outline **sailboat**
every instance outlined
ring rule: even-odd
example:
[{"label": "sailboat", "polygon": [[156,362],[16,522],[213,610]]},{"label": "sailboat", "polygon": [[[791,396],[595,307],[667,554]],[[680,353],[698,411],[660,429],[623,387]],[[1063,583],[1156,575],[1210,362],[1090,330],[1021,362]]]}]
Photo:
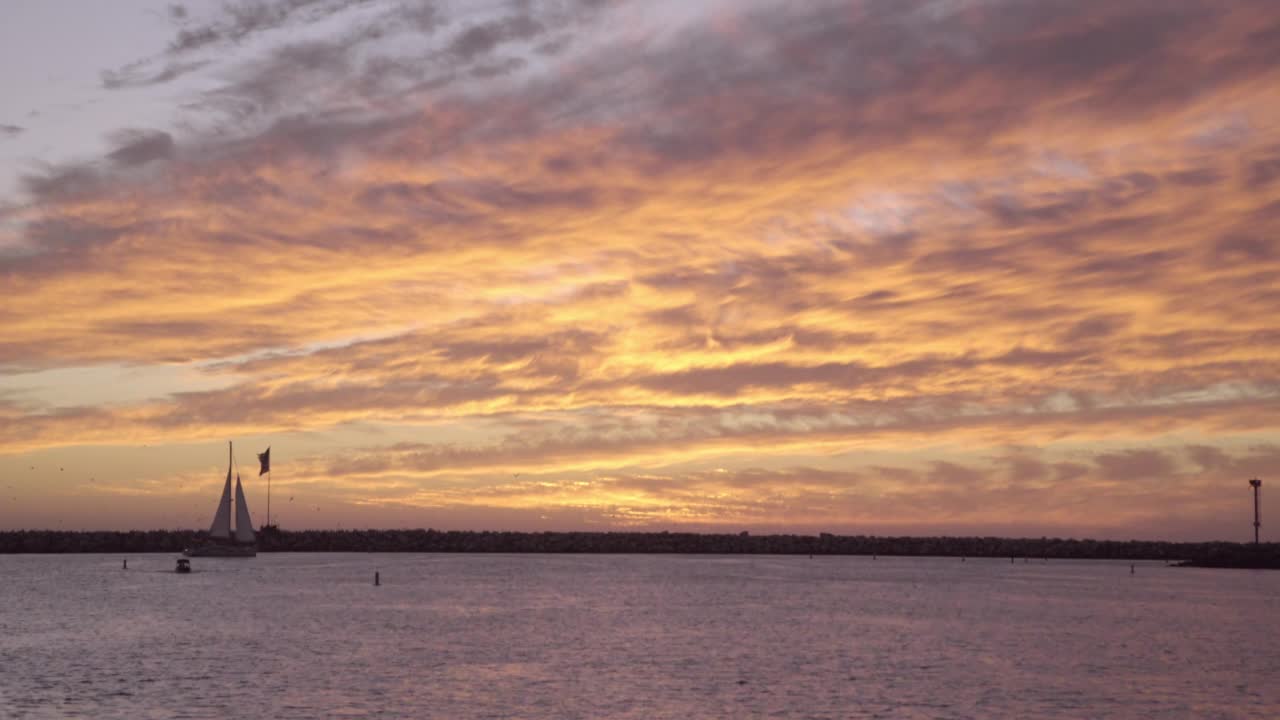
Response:
[{"label": "sailboat", "polygon": [[231,483],[234,460],[231,444],[229,441],[229,462],[226,480],[212,524],[207,534],[208,540],[202,544],[185,549],[183,554],[189,557],[255,557],[257,551],[254,532],[251,519],[238,473],[236,474],[234,511],[235,521],[234,533],[231,526],[232,510],[232,487]]}]

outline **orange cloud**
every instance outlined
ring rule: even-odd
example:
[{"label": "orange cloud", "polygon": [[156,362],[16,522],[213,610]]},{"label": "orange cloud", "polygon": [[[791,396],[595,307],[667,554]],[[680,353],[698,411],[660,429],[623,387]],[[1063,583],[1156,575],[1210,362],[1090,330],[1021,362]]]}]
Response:
[{"label": "orange cloud", "polygon": [[[763,486],[723,487],[705,470],[638,476],[677,464],[718,463],[738,478],[787,460],[808,473],[823,458],[856,450],[909,454],[922,445],[968,448],[944,464],[872,480],[894,497],[893,523],[923,514],[992,523],[1040,503],[1042,496],[969,493],[959,469],[1011,445],[1058,449],[1083,443],[1171,444],[1191,435],[1219,451],[1274,430],[1280,377],[1279,293],[1280,128],[1275,120],[1280,18],[1266,2],[1204,2],[1174,8],[1146,3],[1008,8],[992,2],[933,17],[893,4],[850,9],[835,2],[688,19],[668,35],[637,28],[603,52],[586,43],[551,43],[552,26],[587,34],[603,16],[490,18],[446,39],[421,26],[435,52],[402,57],[386,68],[422,63],[441,80],[417,87],[395,72],[375,84],[357,58],[378,36],[358,30],[326,44],[282,47],[227,74],[227,85],[198,101],[209,112],[253,106],[239,135],[130,131],[103,160],[30,176],[1,233],[22,253],[1,257],[0,453],[10,455],[124,443],[175,443],[249,434],[330,433],[357,447],[344,428],[357,423],[456,433],[409,454],[393,444],[296,476],[341,496],[342,478],[362,478],[364,506],[486,503],[492,508],[589,506],[601,522],[860,522],[868,518],[790,469]],[[35,370],[106,365],[195,367],[227,387],[131,393],[129,402],[42,405],[32,390]],[[158,56],[162,64],[233,36],[238,20],[224,18]],[[1114,524],[1141,516],[1142,495],[1107,489]],[[1070,525],[1103,505],[1086,501],[1043,511],[1044,521]],[[532,467],[549,486],[484,483]],[[539,46],[539,63],[506,62],[509,49]],[[1043,470],[1044,494],[1079,490]],[[152,81],[146,63],[118,77],[125,85]],[[575,502],[584,474],[593,475],[590,502]],[[636,478],[668,488],[657,503]],[[933,491],[927,504],[910,489],[927,479]],[[831,470],[871,479],[867,466]],[[1187,481],[1188,503],[1209,486]],[[466,478],[447,492],[424,484]],[[1100,466],[1142,463],[1120,454]],[[309,111],[268,117],[270,107]],[[457,73],[479,78],[467,93]],[[307,71],[293,86],[288,68]]]}]

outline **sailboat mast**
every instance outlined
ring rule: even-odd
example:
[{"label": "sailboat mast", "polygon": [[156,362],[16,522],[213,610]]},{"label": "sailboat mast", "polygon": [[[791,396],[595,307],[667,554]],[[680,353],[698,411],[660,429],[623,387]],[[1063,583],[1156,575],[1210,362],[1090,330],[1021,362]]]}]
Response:
[{"label": "sailboat mast", "polygon": [[[228,441],[229,464],[228,465],[228,483],[230,480],[232,469],[234,463],[233,456],[232,441]],[[230,512],[230,517],[235,518],[234,506],[233,505]],[[232,500],[232,504],[236,501]]]}]

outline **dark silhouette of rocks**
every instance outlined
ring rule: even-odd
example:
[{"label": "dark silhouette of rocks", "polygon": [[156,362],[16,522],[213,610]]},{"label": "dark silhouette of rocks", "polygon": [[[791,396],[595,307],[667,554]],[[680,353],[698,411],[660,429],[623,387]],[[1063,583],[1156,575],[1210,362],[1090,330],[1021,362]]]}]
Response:
[{"label": "dark silhouette of rocks", "polygon": [[28,530],[0,532],[0,553],[81,553],[114,552],[142,553],[151,552],[178,552],[203,536],[204,532],[159,530],[118,532],[112,531],[79,531]]},{"label": "dark silhouette of rocks", "polygon": [[1273,543],[1261,544],[1233,544],[1228,547],[1213,547],[1202,555],[1188,559],[1179,565],[1193,567],[1253,569],[1280,569],[1280,544]]},{"label": "dark silhouette of rocks", "polygon": [[[1222,542],[1188,543],[1047,538],[842,536],[825,533],[818,535],[770,535],[651,532],[522,532],[407,530],[307,530],[289,531],[267,526],[258,535],[259,552],[437,552],[508,553],[671,553],[993,557],[1041,560],[1056,559],[1109,559],[1178,561],[1182,564],[1204,567],[1253,567],[1280,568],[1280,543],[1258,545]],[[113,553],[178,552],[203,537],[200,531],[96,531],[84,532],[39,530],[0,532],[0,553]]]}]

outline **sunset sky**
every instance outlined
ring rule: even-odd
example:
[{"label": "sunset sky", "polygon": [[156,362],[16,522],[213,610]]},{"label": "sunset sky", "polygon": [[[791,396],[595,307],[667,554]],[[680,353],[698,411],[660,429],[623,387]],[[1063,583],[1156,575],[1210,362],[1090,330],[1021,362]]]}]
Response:
[{"label": "sunset sky", "polygon": [[215,2],[5,0],[0,28],[0,528],[207,528],[233,441],[256,524],[266,522],[266,486],[253,455],[272,446],[272,516],[283,528],[620,529],[1252,539],[1249,477],[1264,478],[1263,537],[1280,523],[1280,352],[1280,4],[1272,0],[636,0],[474,1],[282,0]]}]

